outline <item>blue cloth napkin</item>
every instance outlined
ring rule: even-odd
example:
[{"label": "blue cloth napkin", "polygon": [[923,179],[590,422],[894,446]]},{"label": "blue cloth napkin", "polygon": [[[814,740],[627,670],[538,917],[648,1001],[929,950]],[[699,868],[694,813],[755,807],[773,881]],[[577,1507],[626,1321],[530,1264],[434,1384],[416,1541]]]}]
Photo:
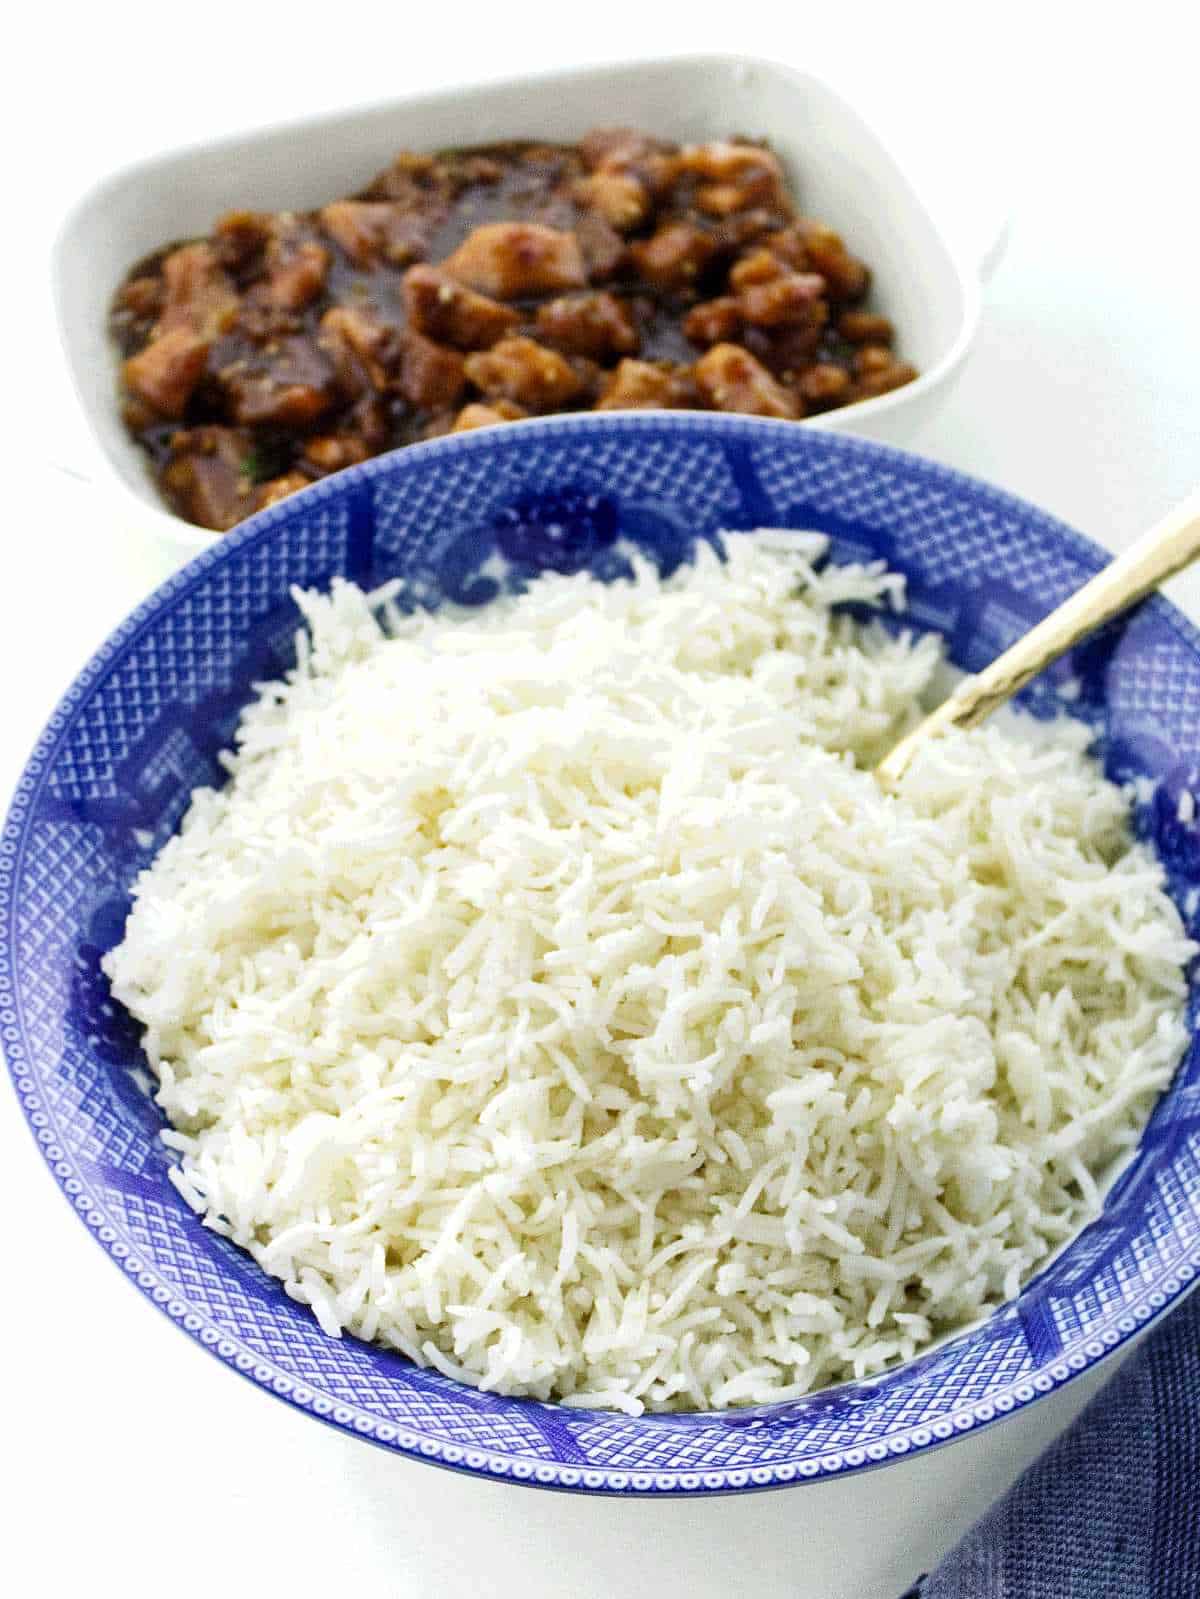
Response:
[{"label": "blue cloth napkin", "polygon": [[921,1579],[903,1599],[1200,1599],[1200,1293],[1195,1293],[1155,1332],[1055,1445],[1035,1463],[931,1574]]}]

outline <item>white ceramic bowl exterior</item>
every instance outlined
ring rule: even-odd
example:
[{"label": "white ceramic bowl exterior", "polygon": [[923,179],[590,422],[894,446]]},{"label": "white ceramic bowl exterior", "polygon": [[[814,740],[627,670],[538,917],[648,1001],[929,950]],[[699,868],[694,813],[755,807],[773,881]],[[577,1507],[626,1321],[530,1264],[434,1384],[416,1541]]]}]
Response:
[{"label": "white ceramic bowl exterior", "polygon": [[621,122],[682,142],[740,133],[767,138],[780,155],[805,209],[835,225],[874,269],[874,303],[898,325],[903,353],[922,374],[902,390],[802,423],[907,444],[944,398],[975,331],[979,312],[979,263],[962,258],[872,128],[841,97],[813,75],[771,62],[713,55],[588,68],[443,92],[270,128],[171,153],[123,169],[90,191],[69,215],[56,243],[52,273],[60,330],[75,388],[109,467],[125,518],[163,538],[181,556],[207,546],[220,536],[192,526],[163,507],[139,450],[126,433],[118,411],[114,358],[105,327],[111,295],[129,266],[164,242],[205,233],[223,211],[240,206],[306,209],[360,188],[402,148],[428,149],[521,137],[571,141],[592,126]]}]

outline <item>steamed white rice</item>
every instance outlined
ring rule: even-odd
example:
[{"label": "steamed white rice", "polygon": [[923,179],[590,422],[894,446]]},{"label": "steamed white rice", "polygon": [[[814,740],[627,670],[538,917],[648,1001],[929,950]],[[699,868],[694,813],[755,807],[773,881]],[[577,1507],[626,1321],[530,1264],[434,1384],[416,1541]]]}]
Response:
[{"label": "steamed white rice", "polygon": [[139,880],[124,940],[104,962],[116,995],[143,1024],[182,1192],[208,1224],[246,1248],[335,1336],[346,1328],[484,1389],[635,1411],[766,1403],[886,1367],[1005,1298],[1099,1207],[1102,1176],[1130,1147],[1184,1051],[1187,939],[1153,856],[1129,837],[1127,800],[1089,758],[1084,728],[1012,715],[924,750],[893,796],[865,768],[910,724],[939,664],[938,647],[836,615],[840,601],[902,604],[902,581],[874,566],[815,568],[821,537],[729,535],[727,565],[709,551],[666,582],[642,562],[632,583],[554,576],[470,616],[411,617],[345,583],[298,597],[308,624],[294,673],[262,688],[243,716],[225,787],[197,792],[181,830]]}]

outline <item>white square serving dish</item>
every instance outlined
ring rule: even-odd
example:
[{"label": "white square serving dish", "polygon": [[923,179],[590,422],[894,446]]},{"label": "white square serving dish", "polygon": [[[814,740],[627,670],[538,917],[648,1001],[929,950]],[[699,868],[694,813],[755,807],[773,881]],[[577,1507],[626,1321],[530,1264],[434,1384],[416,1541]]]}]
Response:
[{"label": "white square serving dish", "polygon": [[129,266],[165,242],[205,233],[222,212],[236,207],[309,209],[363,187],[401,148],[426,149],[522,137],[572,141],[597,124],[628,124],[683,142],[739,133],[768,139],[783,161],[803,207],[840,230],[874,270],[874,302],[897,326],[901,352],[918,367],[918,379],[897,391],[800,423],[907,443],[946,395],[974,334],[979,316],[981,266],[930,213],[917,190],[868,123],[824,82],[802,70],[751,58],[716,55],[672,58],[560,71],[430,94],[253,131],[153,157],[114,173],[82,197],[63,225],[53,252],[53,284],[61,337],[77,394],[103,453],[123,520],[164,539],[180,558],[221,536],[190,525],[163,506],[139,450],[124,429],[118,409],[115,360],[105,328],[111,295]]}]

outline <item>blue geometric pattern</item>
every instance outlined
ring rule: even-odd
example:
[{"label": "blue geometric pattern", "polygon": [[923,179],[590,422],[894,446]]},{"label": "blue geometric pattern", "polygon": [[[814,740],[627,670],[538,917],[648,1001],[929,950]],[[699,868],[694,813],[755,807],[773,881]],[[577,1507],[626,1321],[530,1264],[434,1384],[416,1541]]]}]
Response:
[{"label": "blue geometric pattern", "polygon": [[[403,1453],[466,1471],[561,1488],[631,1494],[700,1493],[764,1487],[864,1468],[948,1439],[1017,1409],[1089,1367],[1181,1296],[1200,1271],[1200,1047],[1194,1046],[1099,1219],[1007,1307],[901,1369],[783,1406],[729,1413],[631,1418],[481,1394],[354,1339],[332,1340],[246,1256],[199,1223],[176,1194],[133,1024],[112,1004],[98,962],[121,934],[131,880],[176,826],[193,787],[220,777],[216,759],[254,682],[287,666],[299,617],[289,590],[344,574],[363,584],[404,577],[408,604],[482,603],[545,566],[619,576],[632,543],[668,569],[720,529],[821,528],[832,536],[835,559],[882,557],[909,577],[908,626],[940,628],[958,664],[976,669],[1099,567],[1102,553],[1033,508],[961,475],[862,441],[749,418],[652,415],[563,418],[441,440],[364,464],[265,511],[192,563],[142,606],[91,661],[54,714],[24,773],[0,845],[0,1037],[24,1111],[54,1175],[89,1228],[140,1288],[202,1345],[261,1385],[322,1419]],[[1053,675],[1076,680],[1078,713],[1094,726],[1110,773],[1154,778],[1159,791],[1137,808],[1136,825],[1157,849],[1192,933],[1199,932],[1200,827],[1178,821],[1179,792],[1200,782],[1200,636],[1158,599],[1080,648]],[[1028,691],[1035,713],[1051,704],[1044,684]]]}]

